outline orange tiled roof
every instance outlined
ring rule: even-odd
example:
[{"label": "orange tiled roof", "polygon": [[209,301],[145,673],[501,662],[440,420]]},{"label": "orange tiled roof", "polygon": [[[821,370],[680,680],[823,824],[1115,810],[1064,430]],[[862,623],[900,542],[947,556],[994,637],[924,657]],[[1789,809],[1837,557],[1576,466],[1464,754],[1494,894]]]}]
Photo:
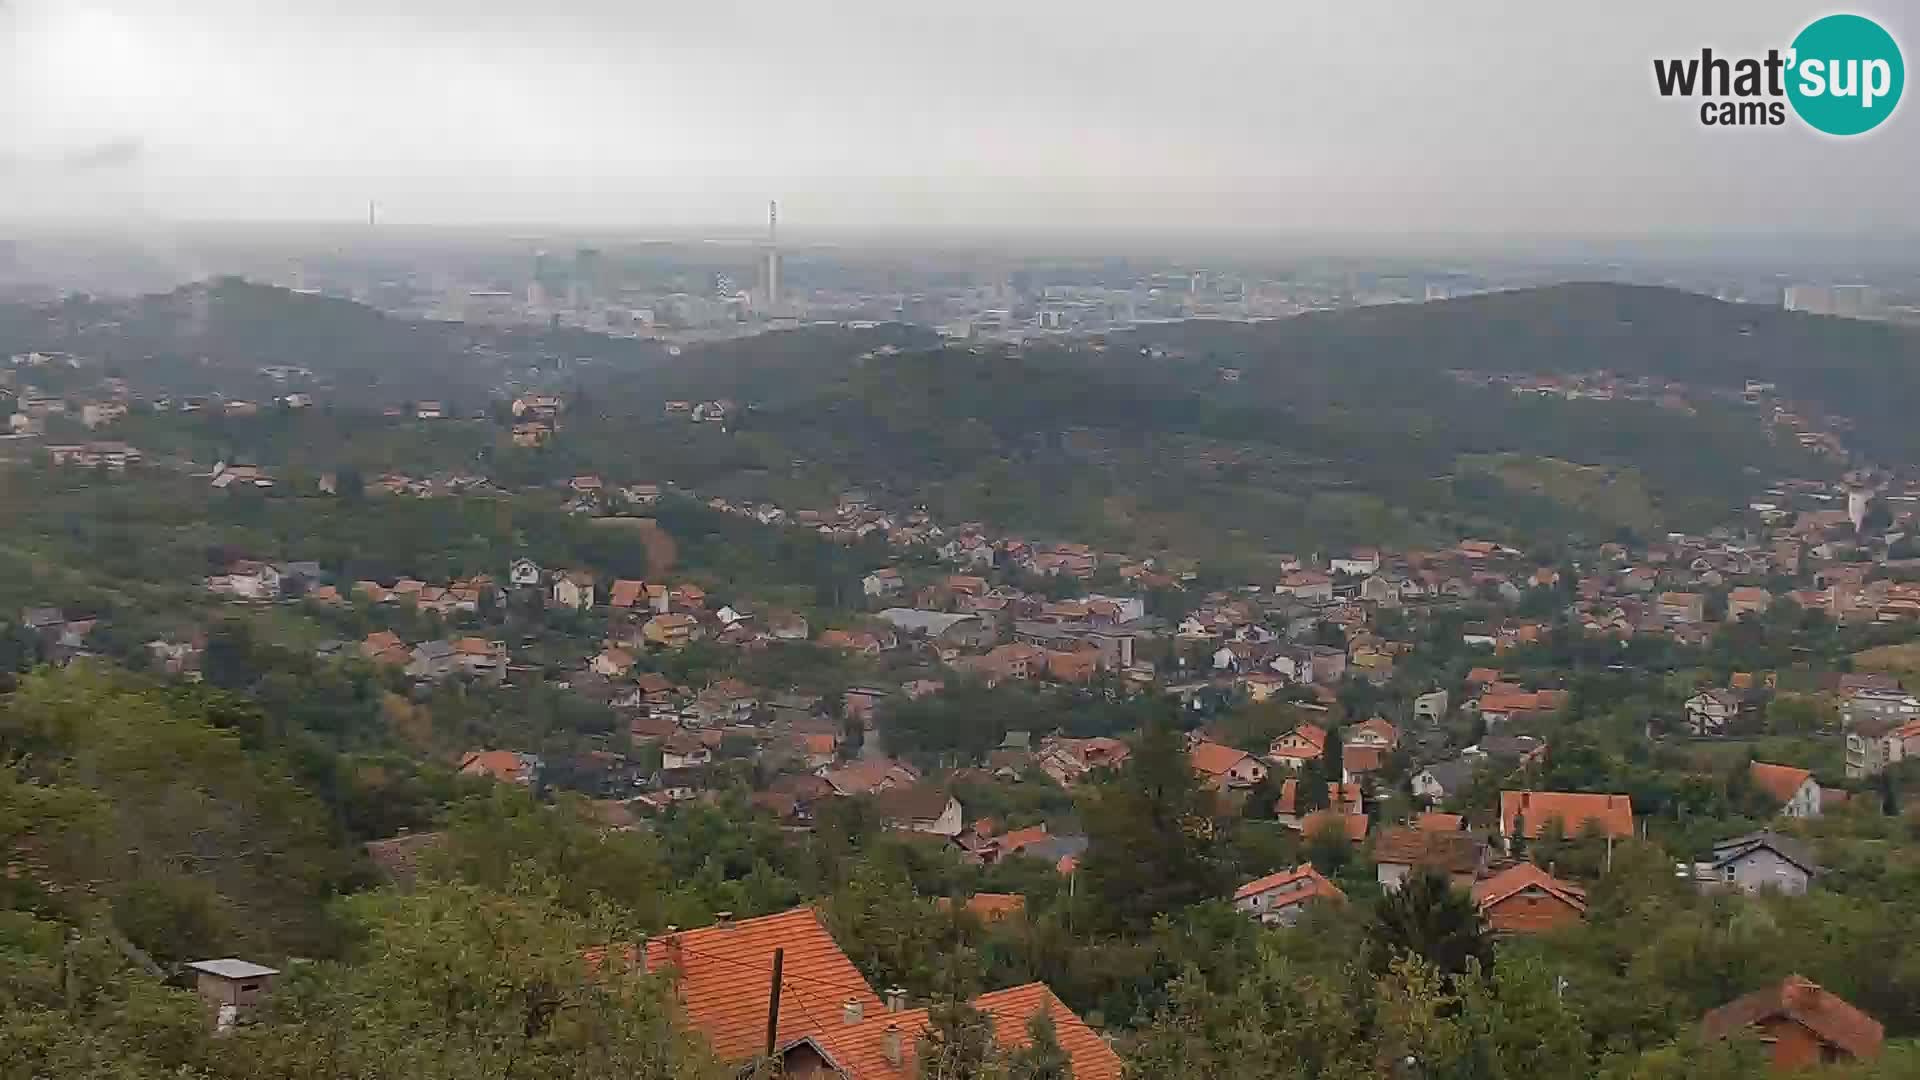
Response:
[{"label": "orange tiled roof", "polygon": [[497,780],[512,782],[517,782],[525,776],[525,767],[520,755],[512,751],[494,750],[469,752],[463,756],[459,768],[461,772],[476,775],[484,775]]},{"label": "orange tiled roof", "polygon": [[[1363,797],[1360,785],[1356,783],[1343,785],[1335,782],[1327,782],[1329,804],[1360,804]],[[1285,815],[1294,815],[1298,788],[1298,779],[1289,778],[1283,781],[1280,795],[1275,805],[1275,813]]]},{"label": "orange tiled roof", "polygon": [[1628,795],[1526,791],[1502,791],[1501,796],[1501,820],[1503,832],[1512,836],[1516,817],[1523,818],[1527,838],[1532,839],[1542,835],[1550,821],[1557,819],[1563,823],[1567,836],[1578,837],[1590,822],[1597,824],[1603,832],[1616,838],[1632,837],[1634,831],[1631,802]]},{"label": "orange tiled roof", "polygon": [[[1284,758],[1318,758],[1323,754],[1327,731],[1314,724],[1299,724],[1291,731],[1275,740],[1269,751],[1270,756]],[[1283,746],[1279,744],[1296,737],[1300,741],[1307,743],[1311,749]]]},{"label": "orange tiled roof", "polygon": [[1825,1042],[1860,1060],[1878,1057],[1885,1038],[1882,1024],[1835,995],[1799,975],[1792,975],[1781,983],[1750,993],[1706,1014],[1700,1025],[1703,1036],[1711,1040],[1723,1039],[1770,1019],[1785,1018],[1800,1024]]},{"label": "orange tiled roof", "polygon": [[[801,907],[783,913],[654,937],[645,942],[645,969],[651,972],[672,969],[677,973],[677,990],[688,1025],[706,1037],[719,1058],[730,1062],[750,1058],[763,1049],[774,949],[783,949],[782,1002],[777,1040],[781,1045],[819,1032],[820,1026],[839,1024],[846,1001],[858,1002],[866,1016],[881,1016],[884,1006],[811,908]],[[600,961],[590,952],[589,962]]]},{"label": "orange tiled roof", "polygon": [[1349,840],[1355,844],[1365,842],[1371,821],[1364,813],[1354,814],[1342,813],[1333,809],[1328,809],[1314,812],[1303,819],[1301,825],[1303,835],[1312,835],[1326,823],[1331,820],[1338,820],[1343,827]]},{"label": "orange tiled roof", "polygon": [[1808,770],[1756,761],[1751,763],[1751,776],[1755,785],[1776,801],[1783,804],[1790,801],[1812,775]]},{"label": "orange tiled roof", "polygon": [[1387,750],[1377,747],[1349,746],[1344,749],[1342,762],[1345,769],[1349,772],[1355,773],[1374,772],[1384,767],[1387,757]]},{"label": "orange tiled roof", "polygon": [[1218,776],[1224,774],[1250,755],[1236,748],[1208,741],[1203,741],[1196,744],[1189,753],[1194,769],[1212,776]]},{"label": "orange tiled roof", "polygon": [[[1026,1045],[1028,1021],[1042,1010],[1053,1020],[1058,1041],[1070,1058],[1073,1080],[1120,1080],[1124,1066],[1116,1053],[1041,982],[977,996],[970,1004],[991,1019],[995,1043],[1005,1048]],[[917,1075],[916,1048],[929,1023],[925,1008],[892,1013],[869,1013],[859,1024],[835,1024],[814,1035],[814,1040],[847,1080],[909,1080]],[[899,1062],[889,1061],[885,1048],[887,1028],[892,1027],[899,1038]]]},{"label": "orange tiled roof", "polygon": [[1587,906],[1586,892],[1583,888],[1556,878],[1529,862],[1521,862],[1474,885],[1472,895],[1475,904],[1497,930],[1519,931],[1538,928],[1543,925],[1537,916],[1523,916],[1504,923],[1499,914],[1489,912],[1503,901],[1517,894],[1533,889],[1557,900],[1584,916]]},{"label": "orange tiled roof", "polygon": [[640,580],[620,579],[613,582],[609,602],[610,606],[617,608],[630,608],[640,604],[646,593],[646,584]]},{"label": "orange tiled roof", "polygon": [[1415,827],[1421,832],[1448,832],[1461,831],[1463,824],[1462,815],[1433,812],[1419,814],[1415,821]]},{"label": "orange tiled roof", "polygon": [[1050,838],[1046,825],[1040,825],[1010,831],[997,839],[997,846],[1003,854],[1014,854],[1029,846],[1045,842]]},{"label": "orange tiled roof", "polygon": [[1233,899],[1239,900],[1263,893],[1278,887],[1303,882],[1309,886],[1308,896],[1330,899],[1344,899],[1344,892],[1318,872],[1310,863],[1304,863],[1296,867],[1267,875],[1244,884],[1235,891]]},{"label": "orange tiled roof", "polygon": [[1407,827],[1388,827],[1375,839],[1374,858],[1376,863],[1431,867],[1446,873],[1470,875],[1478,871],[1483,853],[1479,841],[1470,834],[1463,832],[1429,832]]},{"label": "orange tiled roof", "polygon": [[[963,902],[962,908],[985,922],[995,922],[1024,913],[1026,904],[1023,894],[989,893],[974,893]],[[948,897],[937,898],[937,905],[942,911],[951,909],[952,903]]]}]

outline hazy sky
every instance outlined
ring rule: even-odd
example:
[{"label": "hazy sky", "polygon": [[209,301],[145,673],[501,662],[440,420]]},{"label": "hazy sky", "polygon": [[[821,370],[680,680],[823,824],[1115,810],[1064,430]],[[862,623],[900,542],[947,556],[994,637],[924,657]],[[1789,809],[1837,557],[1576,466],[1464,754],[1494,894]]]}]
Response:
[{"label": "hazy sky", "polygon": [[[1829,4],[1777,0],[1405,2],[1138,3],[1133,0],[983,0],[935,5],[886,0],[535,0],[0,0],[0,219],[353,220],[376,198],[389,221],[422,223],[737,224],[758,220],[772,196],[794,226],[1126,227],[1452,233],[1910,229],[1920,226],[1920,103],[1908,100],[1879,132],[1846,141],[1800,128],[1702,128],[1694,105],[1656,97],[1652,57],[1779,48]],[[1845,8],[1881,19],[1916,57],[1920,8],[1881,0]]]}]

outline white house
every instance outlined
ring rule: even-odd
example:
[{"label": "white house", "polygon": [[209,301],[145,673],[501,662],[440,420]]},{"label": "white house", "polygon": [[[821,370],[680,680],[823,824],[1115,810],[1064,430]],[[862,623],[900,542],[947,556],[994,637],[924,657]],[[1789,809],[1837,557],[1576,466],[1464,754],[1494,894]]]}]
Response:
[{"label": "white house", "polygon": [[1821,788],[1811,773],[1805,769],[1756,761],[1751,763],[1750,774],[1755,786],[1780,804],[1779,814],[1794,818],[1813,818],[1821,815]]},{"label": "white house", "polygon": [[1317,872],[1311,864],[1302,864],[1292,869],[1285,870],[1250,881],[1236,890],[1233,899],[1235,908],[1267,924],[1294,926],[1309,904],[1317,900],[1339,901],[1345,897],[1338,887]]},{"label": "white house", "polygon": [[1329,565],[1331,573],[1360,577],[1364,577],[1377,573],[1382,563],[1377,549],[1358,549],[1346,556],[1332,558]]},{"label": "white house", "polygon": [[964,810],[958,800],[928,783],[886,789],[875,796],[874,805],[882,820],[895,829],[948,837],[958,836],[965,829]]},{"label": "white house", "polygon": [[509,570],[509,582],[513,587],[536,587],[540,585],[543,574],[542,569],[530,559],[522,557],[512,561]]},{"label": "white house", "polygon": [[587,611],[594,605],[594,584],[591,576],[577,572],[567,572],[558,576],[553,584],[552,601],[554,606]]},{"label": "white house", "polygon": [[710,764],[712,760],[711,750],[698,737],[691,734],[677,734],[662,741],[662,768],[677,769],[698,767]]},{"label": "white house", "polygon": [[1741,707],[1740,697],[1729,690],[1709,689],[1695,694],[1688,698],[1684,704],[1687,729],[1696,736],[1709,736],[1723,734],[1726,728],[1739,714]]}]

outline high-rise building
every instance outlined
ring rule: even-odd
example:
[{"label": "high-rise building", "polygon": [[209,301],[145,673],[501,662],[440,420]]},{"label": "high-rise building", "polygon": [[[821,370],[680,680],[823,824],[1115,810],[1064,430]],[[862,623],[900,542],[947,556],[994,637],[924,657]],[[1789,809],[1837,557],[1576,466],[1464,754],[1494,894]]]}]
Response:
[{"label": "high-rise building", "polygon": [[767,310],[772,313],[780,307],[782,298],[781,265],[777,234],[777,202],[768,201],[768,230],[765,255],[764,284]]}]

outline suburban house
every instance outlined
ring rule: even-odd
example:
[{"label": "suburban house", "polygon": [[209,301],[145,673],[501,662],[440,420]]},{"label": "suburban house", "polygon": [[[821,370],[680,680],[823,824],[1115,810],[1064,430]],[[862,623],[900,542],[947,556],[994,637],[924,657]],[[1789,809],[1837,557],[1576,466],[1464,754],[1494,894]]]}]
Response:
[{"label": "suburban house", "polygon": [[576,571],[568,571],[557,576],[553,584],[551,598],[554,606],[582,611],[590,609],[594,603],[594,583],[592,575]]},{"label": "suburban house", "polygon": [[1724,734],[1729,724],[1736,720],[1746,707],[1745,700],[1732,690],[1715,688],[1702,691],[1691,696],[1684,703],[1686,728],[1695,736],[1715,736]]},{"label": "suburban house", "polygon": [[409,677],[433,681],[443,680],[454,674],[460,667],[459,658],[453,643],[443,638],[417,644],[411,651],[409,661],[403,670]]},{"label": "suburban house", "polygon": [[1763,587],[1743,586],[1731,589],[1728,596],[1727,617],[1729,621],[1737,620],[1744,615],[1764,613],[1771,605],[1773,598],[1771,593]]},{"label": "suburban house", "polygon": [[1417,827],[1393,827],[1382,830],[1375,841],[1374,852],[1377,880],[1385,892],[1396,892],[1409,875],[1420,869],[1429,869],[1445,874],[1456,888],[1470,889],[1487,863],[1487,844],[1476,835],[1458,829],[1454,831],[1435,831]]},{"label": "suburban house", "polygon": [[1635,834],[1630,796],[1621,794],[1605,794],[1502,790],[1498,834],[1509,849],[1515,836],[1531,840],[1550,834],[1550,826],[1559,828],[1569,838],[1580,837],[1591,827],[1614,839],[1630,838]]},{"label": "suburban house", "polygon": [[1779,805],[1781,815],[1794,818],[1809,818],[1821,816],[1821,788],[1808,770],[1754,761],[1750,767],[1750,776],[1755,787]]},{"label": "suburban house", "polygon": [[508,579],[511,586],[518,587],[539,587],[543,577],[543,570],[529,558],[517,558],[510,564]]},{"label": "suburban house", "polygon": [[1749,893],[1768,891],[1791,895],[1803,895],[1820,872],[1805,844],[1767,829],[1721,841],[1713,846],[1710,857],[1694,864],[1694,879],[1704,891],[1735,889]]},{"label": "suburban house", "polygon": [[820,769],[817,774],[831,786],[835,794],[843,796],[875,795],[893,788],[911,786],[920,782],[920,774],[909,765],[886,758],[874,758],[850,762],[842,766]]},{"label": "suburban house", "polygon": [[1235,891],[1233,898],[1234,908],[1253,916],[1263,923],[1290,927],[1296,924],[1308,905],[1316,901],[1342,901],[1346,896],[1337,886],[1323,876],[1308,862],[1294,868],[1267,875],[1244,884]]},{"label": "suburban house", "polygon": [[595,656],[589,667],[596,673],[609,678],[614,678],[627,674],[635,665],[635,658],[625,650],[617,648],[606,648]]},{"label": "suburban house", "polygon": [[1659,595],[1656,609],[1660,618],[1668,622],[1687,624],[1703,622],[1705,618],[1705,594],[1686,592],[1664,592]]},{"label": "suburban house", "polygon": [[1490,929],[1497,934],[1535,933],[1548,931],[1584,920],[1587,908],[1586,892],[1583,888],[1561,880],[1529,862],[1521,862],[1474,885],[1472,893],[1475,906]]},{"label": "suburban house", "polygon": [[880,598],[895,595],[904,590],[905,583],[898,569],[888,567],[874,571],[862,579],[863,594],[871,598]]},{"label": "suburban house", "polygon": [[508,647],[504,641],[492,640],[466,635],[453,641],[455,660],[460,671],[475,678],[497,681],[505,679],[509,663]]},{"label": "suburban house", "polygon": [[1346,556],[1332,558],[1329,563],[1331,573],[1356,577],[1364,577],[1377,573],[1381,566],[1381,556],[1377,549],[1359,547]]},{"label": "suburban house", "polygon": [[1324,753],[1327,734],[1325,730],[1313,724],[1302,724],[1271,742],[1266,758],[1275,765],[1297,770],[1304,761],[1319,759]]},{"label": "suburban house", "polygon": [[1416,772],[1411,779],[1411,788],[1414,795],[1431,803],[1439,803],[1463,791],[1471,782],[1479,764],[1476,760],[1463,757],[1426,766]]},{"label": "suburban house", "polygon": [[681,732],[669,736],[661,741],[662,767],[666,769],[682,769],[704,766],[713,762],[712,749],[696,734],[689,732]]},{"label": "suburban house", "polygon": [[1201,775],[1206,785],[1216,790],[1249,788],[1263,780],[1268,772],[1268,766],[1252,755],[1238,749],[1221,744],[1203,740],[1196,743],[1189,751],[1190,760],[1196,772]]},{"label": "suburban house", "polygon": [[1274,588],[1275,593],[1282,596],[1290,596],[1307,604],[1324,604],[1333,602],[1333,580],[1326,574],[1304,570],[1288,574]]},{"label": "suburban house", "polygon": [[882,821],[891,828],[952,838],[958,836],[965,826],[963,809],[959,801],[946,792],[930,784],[922,783],[890,788],[879,793],[874,800],[875,808]]},{"label": "suburban house", "polygon": [[1389,752],[1397,745],[1398,731],[1391,723],[1380,717],[1374,717],[1359,724],[1350,726],[1343,731],[1345,746],[1350,750],[1356,748],[1366,748]]},{"label": "suburban house", "polygon": [[1881,1054],[1885,1032],[1881,1023],[1806,978],[1794,974],[1780,983],[1752,992],[1708,1013],[1701,1021],[1701,1036],[1710,1041],[1742,1035],[1756,1035],[1766,1050],[1773,1072],[1788,1072],[1821,1065],[1874,1060]]},{"label": "suburban house", "polygon": [[[773,1045],[779,1074],[801,1080],[913,1080],[919,1043],[930,1022],[925,1009],[907,1009],[904,992],[890,990],[884,1003],[833,939],[813,909],[804,907],[759,919],[734,920],[724,913],[714,926],[665,934],[624,950],[590,950],[587,963],[612,975],[621,967],[676,974],[672,984],[687,1026],[705,1037],[720,1060],[746,1065],[763,1053],[770,1019],[775,1017]],[[1121,1080],[1122,1062],[1108,1045],[1040,982],[973,997],[969,1004],[989,1018],[995,1042],[1004,1047],[1023,1046],[1031,1018],[1043,1014],[1051,1020],[1076,1080]],[[777,950],[784,959],[778,1011],[771,1008],[772,958]]]},{"label": "suburban house", "polygon": [[1118,768],[1132,752],[1127,744],[1117,739],[1099,737],[1087,739],[1049,738],[1042,743],[1038,758],[1039,767],[1057,783],[1064,787],[1070,787],[1082,781],[1097,770]]},{"label": "suburban house", "polygon": [[[1299,781],[1290,777],[1282,782],[1280,794],[1274,805],[1275,818],[1284,826],[1297,830],[1304,830],[1304,820],[1311,813],[1300,806],[1298,801]],[[1327,786],[1328,796],[1327,807],[1348,816],[1361,816],[1364,820],[1362,792],[1358,784],[1340,784],[1329,782]]]},{"label": "suburban house", "polygon": [[612,584],[609,591],[608,606],[618,612],[627,613],[648,610],[646,585],[644,581],[629,579],[616,579]]},{"label": "suburban house", "polygon": [[1530,735],[1510,735],[1488,734],[1475,744],[1462,749],[1461,756],[1476,761],[1489,762],[1496,767],[1510,772],[1545,762],[1548,746],[1541,738]]},{"label": "suburban house", "polygon": [[1898,726],[1920,718],[1920,698],[1897,688],[1863,687],[1843,694],[1840,706],[1841,723],[1844,728],[1851,728],[1866,720],[1878,720]]},{"label": "suburban house", "polygon": [[1472,705],[1490,729],[1514,719],[1553,711],[1565,705],[1568,692],[1560,690],[1542,690],[1536,691],[1506,690],[1495,691],[1491,688]]},{"label": "suburban house", "polygon": [[1416,720],[1420,720],[1430,724],[1437,724],[1444,720],[1448,712],[1449,696],[1445,690],[1437,689],[1416,697],[1412,704],[1412,714]]},{"label": "suburban house", "polygon": [[655,615],[641,627],[643,640],[649,644],[671,649],[682,648],[698,638],[699,623],[691,616],[679,613]]},{"label": "suburban house", "polygon": [[[1905,740],[1891,722],[1877,718],[1867,718],[1858,721],[1847,729],[1845,735],[1845,774],[1848,779],[1862,779],[1883,773],[1888,766],[1904,758],[1906,749]],[[1920,730],[1920,721],[1909,723],[1906,727]]]},{"label": "suburban house", "polygon": [[504,750],[467,752],[458,765],[458,772],[463,775],[488,777],[497,781],[526,786],[532,783],[541,763],[536,755]]}]

